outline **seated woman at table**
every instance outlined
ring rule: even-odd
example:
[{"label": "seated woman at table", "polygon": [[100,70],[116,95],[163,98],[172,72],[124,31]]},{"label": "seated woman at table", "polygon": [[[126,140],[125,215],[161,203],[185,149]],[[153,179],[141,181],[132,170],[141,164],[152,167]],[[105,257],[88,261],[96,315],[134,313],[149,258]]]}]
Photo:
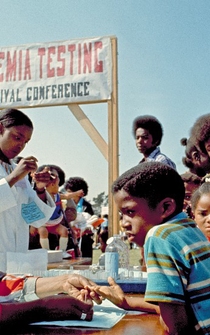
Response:
[{"label": "seated woman at table", "polygon": [[[6,275],[5,273],[0,272],[0,328],[5,327],[25,326],[33,322],[60,320],[75,319],[79,319],[88,321],[92,321],[93,311],[93,303],[86,289],[83,288],[88,285],[95,285],[93,282],[82,276],[76,274],[42,278],[38,277]],[[100,304],[101,300],[97,295],[93,295],[94,299],[96,303]]]}]

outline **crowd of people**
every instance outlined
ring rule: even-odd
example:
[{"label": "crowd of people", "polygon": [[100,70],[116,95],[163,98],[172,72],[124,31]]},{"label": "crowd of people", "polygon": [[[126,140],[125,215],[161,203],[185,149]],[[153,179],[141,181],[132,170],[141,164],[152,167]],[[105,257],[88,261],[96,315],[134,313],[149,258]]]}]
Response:
[{"label": "crowd of people", "polygon": [[[132,298],[125,294],[112,278],[108,278],[108,286],[99,286],[80,275],[67,275],[49,278],[39,278],[31,276],[14,276],[6,273],[6,255],[7,251],[18,252],[27,252],[30,245],[34,243],[33,238],[38,237],[39,247],[50,249],[50,243],[54,244],[64,252],[64,258],[70,240],[81,254],[92,257],[92,241],[91,219],[94,215],[91,204],[84,198],[89,190],[85,179],[78,177],[71,177],[65,182],[65,172],[58,166],[48,164],[38,167],[37,158],[33,156],[21,158],[18,162],[14,162],[31,138],[33,131],[33,124],[27,116],[19,110],[9,109],[0,111],[0,195],[1,199],[0,216],[1,231],[0,240],[0,326],[11,326],[11,319],[15,323],[74,318],[84,320],[91,320],[93,315],[93,302],[100,304],[105,297],[118,306],[125,309],[146,311],[159,314],[163,329],[169,334],[210,334],[209,310],[210,306],[210,288],[209,284],[210,272],[210,179],[208,175],[210,168],[210,113],[199,117],[191,128],[189,138],[181,138],[181,144],[186,146],[182,161],[188,171],[181,175],[176,171],[176,164],[159,150],[163,134],[162,126],[155,116],[145,115],[136,118],[133,123],[133,133],[138,151],[144,156],[139,163],[118,177],[112,186],[112,194],[121,214],[121,225],[127,236],[128,242],[137,244],[143,252],[147,273],[147,284],[144,298]],[[102,252],[104,252],[108,235],[108,220],[105,219],[98,237]],[[58,188],[63,185],[66,192],[61,193]],[[98,262],[104,263],[104,256]],[[65,208],[61,205],[65,199]]]}]

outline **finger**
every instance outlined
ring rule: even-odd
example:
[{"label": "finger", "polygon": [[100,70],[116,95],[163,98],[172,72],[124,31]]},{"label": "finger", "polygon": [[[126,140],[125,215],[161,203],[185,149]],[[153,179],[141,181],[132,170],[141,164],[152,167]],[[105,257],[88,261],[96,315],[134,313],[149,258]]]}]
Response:
[{"label": "finger", "polygon": [[87,300],[88,295],[88,291],[84,289],[81,289],[80,292],[82,300],[82,301],[86,302]]},{"label": "finger", "polygon": [[26,170],[27,168],[28,173],[31,172],[35,172],[37,169],[37,163],[33,160],[29,160],[24,162],[25,166]]},{"label": "finger", "polygon": [[110,286],[112,286],[117,285],[115,281],[112,277],[108,277],[108,282]]},{"label": "finger", "polygon": [[89,287],[93,287],[97,286],[97,284],[91,280],[86,278],[87,277],[80,276],[80,280],[81,284],[84,288]]},{"label": "finger", "polygon": [[81,294],[80,290],[79,290],[72,285],[68,283],[67,282],[64,286],[65,292],[67,292],[69,296],[71,296],[77,299],[80,299],[82,301],[83,299],[81,295]]},{"label": "finger", "polygon": [[92,305],[93,305],[91,301],[91,304],[87,303],[86,303],[83,301],[76,299],[78,298],[72,298],[74,299],[71,304],[72,304],[72,307],[76,308],[79,312],[79,310],[84,312],[86,313],[92,309]]},{"label": "finger", "polygon": [[86,303],[91,305],[92,307],[93,303],[88,290],[83,289],[81,290],[80,291],[80,296],[82,301]]},{"label": "finger", "polygon": [[102,296],[97,293],[93,291],[91,293],[90,291],[90,296],[93,301],[97,304],[100,305],[104,299]]},{"label": "finger", "polygon": [[92,281],[88,279],[87,278],[80,275],[78,275],[76,276],[75,274],[69,278],[69,279],[72,284],[72,279],[74,282],[74,286],[78,288],[85,288],[85,289],[89,286],[95,286],[96,284]]},{"label": "finger", "polygon": [[65,305],[65,310],[68,316],[66,316],[70,319],[81,319],[81,315],[83,320],[88,320],[88,321],[92,319],[93,312],[92,307],[92,305],[87,304],[82,302],[82,301],[72,298],[66,298],[64,299],[70,302],[65,303],[65,301],[64,301],[62,309]]},{"label": "finger", "polygon": [[50,182],[50,175],[47,171],[47,173],[43,172],[35,172],[34,177],[37,181],[40,181],[48,183]]},{"label": "finger", "polygon": [[95,284],[94,286],[86,286],[86,290],[87,288],[90,293],[90,296],[92,300],[94,300],[97,304],[101,304],[102,300],[104,300],[103,298],[103,294],[100,294],[104,292],[102,291],[101,293],[101,286],[99,286]]},{"label": "finger", "polygon": [[43,172],[49,172],[50,174],[50,168],[48,167],[46,165],[42,171]]},{"label": "finger", "polygon": [[25,160],[30,161],[38,162],[38,159],[37,158],[33,156],[29,156],[29,157],[24,158]]}]

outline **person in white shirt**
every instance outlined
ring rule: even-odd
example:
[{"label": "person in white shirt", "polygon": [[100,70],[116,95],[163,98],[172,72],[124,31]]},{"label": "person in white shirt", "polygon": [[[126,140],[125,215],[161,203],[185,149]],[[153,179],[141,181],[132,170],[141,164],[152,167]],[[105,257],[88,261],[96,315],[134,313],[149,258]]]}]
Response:
[{"label": "person in white shirt", "polygon": [[[51,216],[55,208],[55,204],[50,195],[46,192],[45,187],[50,180],[50,175],[47,168],[36,174],[37,166],[37,159],[33,156],[22,158],[17,165],[12,160],[19,155],[31,138],[33,131],[33,125],[29,117],[17,109],[6,109],[0,111],[0,204],[0,227],[1,231],[0,238],[0,271],[6,271],[6,252],[25,252],[28,250],[29,236],[29,225],[38,227],[44,224]],[[28,173],[33,173],[33,177],[36,182],[36,190],[33,190],[28,178]]]}]

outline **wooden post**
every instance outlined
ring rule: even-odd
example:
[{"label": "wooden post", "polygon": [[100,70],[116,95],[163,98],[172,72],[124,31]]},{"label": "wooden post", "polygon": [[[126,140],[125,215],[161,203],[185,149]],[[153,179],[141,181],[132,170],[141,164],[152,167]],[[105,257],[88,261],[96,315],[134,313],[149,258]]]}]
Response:
[{"label": "wooden post", "polygon": [[118,127],[118,82],[117,59],[117,39],[112,37],[111,41],[112,47],[112,67],[113,65],[112,74],[112,96],[110,101],[108,101],[108,155],[109,159],[108,161],[109,167],[108,171],[109,187],[108,193],[109,209],[109,236],[119,233],[119,216],[117,207],[115,204],[111,191],[111,187],[113,182],[119,175],[119,150]]},{"label": "wooden post", "polygon": [[109,218],[109,236],[119,233],[119,218],[118,209],[114,201],[111,191],[112,184],[115,179],[119,176],[119,155],[118,122],[118,77],[117,54],[117,41],[116,37],[111,37],[112,61],[112,90],[111,99],[107,101],[108,105],[108,146],[107,144],[87,117],[78,104],[69,104],[68,107],[81,125],[93,141],[108,162],[108,196]]},{"label": "wooden post", "polygon": [[98,148],[101,152],[107,161],[108,161],[108,146],[106,142],[94,126],[90,121],[79,105],[75,104],[69,104],[68,107],[71,111],[72,113],[87,133],[94,143]]}]

